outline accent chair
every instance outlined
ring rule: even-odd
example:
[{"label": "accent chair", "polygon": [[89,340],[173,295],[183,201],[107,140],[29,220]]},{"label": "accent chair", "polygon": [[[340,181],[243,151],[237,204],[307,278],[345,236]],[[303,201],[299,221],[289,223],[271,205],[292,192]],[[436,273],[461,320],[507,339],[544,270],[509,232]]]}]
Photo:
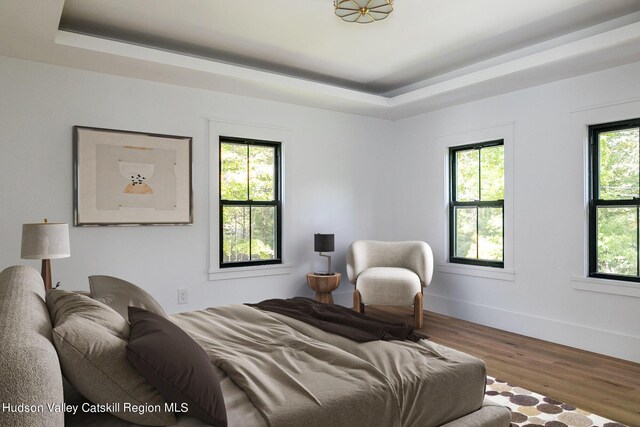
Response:
[{"label": "accent chair", "polygon": [[347,255],[347,272],[350,282],[355,285],[354,296],[354,310],[363,313],[366,305],[414,306],[414,326],[421,329],[423,325],[423,288],[431,282],[433,271],[433,254],[429,245],[421,241],[386,242],[367,240],[357,240],[350,245]]}]

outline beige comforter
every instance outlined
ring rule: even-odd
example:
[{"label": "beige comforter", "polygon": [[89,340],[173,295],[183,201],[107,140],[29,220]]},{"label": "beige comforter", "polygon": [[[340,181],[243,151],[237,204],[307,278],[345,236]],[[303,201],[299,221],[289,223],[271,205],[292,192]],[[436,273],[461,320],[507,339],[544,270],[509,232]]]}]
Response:
[{"label": "beige comforter", "polygon": [[233,305],[174,315],[172,319],[198,342],[208,354],[213,364],[225,372],[243,392],[270,426],[436,426],[477,410],[483,404],[485,369],[481,361],[465,354],[423,340],[418,343],[378,341],[360,344],[287,317],[241,305]]}]

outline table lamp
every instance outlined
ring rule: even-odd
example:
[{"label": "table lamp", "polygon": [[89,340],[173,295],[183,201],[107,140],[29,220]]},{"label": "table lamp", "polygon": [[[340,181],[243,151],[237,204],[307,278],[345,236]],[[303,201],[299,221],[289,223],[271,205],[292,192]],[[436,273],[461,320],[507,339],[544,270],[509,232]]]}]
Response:
[{"label": "table lamp", "polygon": [[331,256],[321,253],[324,252],[334,252],[334,234],[322,234],[316,233],[314,236],[314,251],[319,253],[320,256],[328,257],[328,269],[327,273],[316,273],[321,274],[332,275],[331,266]]},{"label": "table lamp", "polygon": [[47,290],[52,288],[51,277],[51,268],[50,259],[70,257],[70,249],[68,224],[64,223],[49,223],[45,218],[43,223],[23,224],[22,236],[21,259],[42,259],[41,273],[45,287]]}]

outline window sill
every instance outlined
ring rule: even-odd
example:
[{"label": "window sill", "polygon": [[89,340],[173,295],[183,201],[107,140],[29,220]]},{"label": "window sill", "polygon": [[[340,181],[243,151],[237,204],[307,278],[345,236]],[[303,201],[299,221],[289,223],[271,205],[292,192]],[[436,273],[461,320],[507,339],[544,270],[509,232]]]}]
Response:
[{"label": "window sill", "polygon": [[470,265],[446,262],[446,263],[437,263],[437,270],[442,273],[464,275],[476,277],[480,277],[506,281],[515,281],[515,271],[510,269]]},{"label": "window sill", "polygon": [[254,266],[240,267],[220,269],[214,269],[208,272],[210,282],[211,281],[224,280],[244,278],[266,276],[290,274],[293,268],[292,264],[270,264],[272,265]]},{"label": "window sill", "polygon": [[574,283],[573,288],[577,290],[626,296],[640,298],[640,284],[636,284],[632,282],[626,282],[614,280],[588,277],[573,277],[572,280]]}]

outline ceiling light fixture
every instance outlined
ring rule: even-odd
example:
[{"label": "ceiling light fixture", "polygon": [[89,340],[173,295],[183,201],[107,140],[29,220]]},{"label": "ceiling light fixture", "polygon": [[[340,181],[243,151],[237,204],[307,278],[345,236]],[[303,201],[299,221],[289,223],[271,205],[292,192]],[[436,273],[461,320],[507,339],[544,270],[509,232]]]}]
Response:
[{"label": "ceiling light fixture", "polygon": [[393,0],[334,0],[335,14],[346,22],[369,23],[385,19],[393,10]]}]

